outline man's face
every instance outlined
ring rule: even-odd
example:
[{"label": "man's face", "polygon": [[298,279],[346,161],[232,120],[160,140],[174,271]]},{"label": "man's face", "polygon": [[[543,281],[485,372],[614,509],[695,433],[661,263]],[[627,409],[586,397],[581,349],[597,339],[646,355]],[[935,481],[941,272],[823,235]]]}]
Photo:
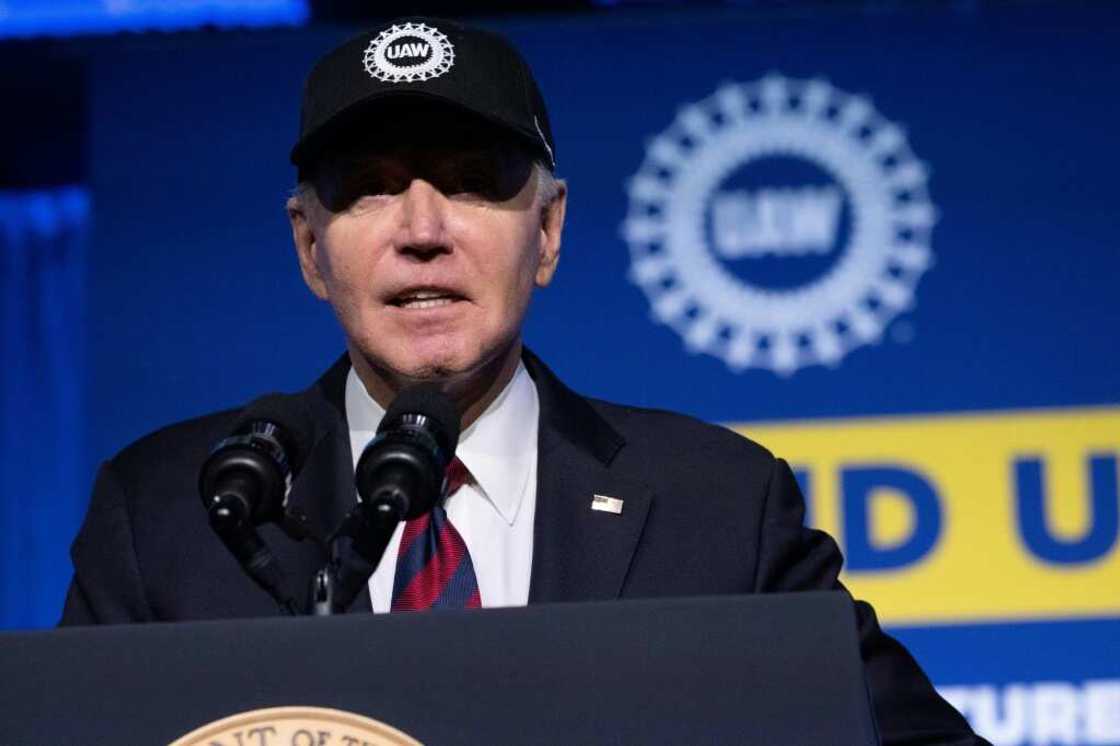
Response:
[{"label": "man's face", "polygon": [[537,175],[528,152],[492,127],[433,107],[414,108],[393,117],[384,130],[363,133],[319,160],[313,181],[320,205],[290,210],[302,270],[310,290],[333,306],[353,352],[358,352],[376,375],[393,386],[420,379],[465,377],[517,349],[521,326],[534,287],[548,285],[557,265],[565,195],[544,204]]}]

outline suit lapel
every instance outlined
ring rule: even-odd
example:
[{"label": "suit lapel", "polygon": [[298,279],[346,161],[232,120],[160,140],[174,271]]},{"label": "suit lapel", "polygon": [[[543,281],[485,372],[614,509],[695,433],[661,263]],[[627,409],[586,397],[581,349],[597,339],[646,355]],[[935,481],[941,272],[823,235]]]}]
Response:
[{"label": "suit lapel", "polygon": [[[609,466],[624,443],[621,436],[593,410],[589,403],[563,386],[540,360],[527,350],[524,356],[526,367],[536,384],[540,400],[537,497],[530,593],[530,603],[614,599],[620,594],[644,526],[652,498],[651,490],[643,482],[614,473]],[[592,510],[593,495],[606,495],[623,501],[621,513]]]},{"label": "suit lapel", "polygon": [[301,471],[293,483],[287,504],[287,513],[310,534],[323,541],[342,519],[354,502],[353,471],[348,429],[345,416],[344,393],[345,382],[349,367],[348,359],[344,355],[310,388],[298,396],[309,415],[313,430],[313,444]]},{"label": "suit lapel", "polygon": [[[344,355],[310,388],[294,397],[295,402],[307,413],[312,432],[312,444],[305,461],[292,485],[286,506],[288,521],[285,532],[274,526],[262,527],[262,535],[274,551],[281,566],[294,576],[290,580],[297,599],[303,601],[310,588],[312,577],[329,559],[324,542],[354,504],[355,496],[348,427],[345,419],[344,389],[350,361]],[[368,594],[365,594],[365,610],[369,610]],[[354,608],[361,607],[361,597],[354,603]]]}]

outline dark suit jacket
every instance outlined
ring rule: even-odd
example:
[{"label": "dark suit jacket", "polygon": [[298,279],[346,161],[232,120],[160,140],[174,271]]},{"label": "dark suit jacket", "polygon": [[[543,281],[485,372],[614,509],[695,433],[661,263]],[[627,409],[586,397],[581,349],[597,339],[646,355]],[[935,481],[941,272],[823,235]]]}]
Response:
[{"label": "dark suit jacket", "polygon": [[[842,556],[829,536],[803,527],[803,500],[787,465],[756,444],[725,429],[667,412],[631,408],[582,398],[570,391],[530,352],[524,360],[540,394],[538,483],[530,603],[670,596],[837,589]],[[141,439],[102,465],[87,516],[72,549],[75,574],[62,617],[62,624],[115,623],[264,616],[278,613],[274,601],[248,579],[208,527],[195,482],[210,445],[228,434],[239,413],[228,411],[174,425]],[[883,741],[889,744],[980,744],[963,719],[940,698],[904,648],[881,631],[871,607],[856,604],[863,658]],[[296,395],[316,422],[310,457],[293,485],[288,506],[304,515],[310,531],[327,536],[354,503],[353,471],[344,406],[344,385],[349,366],[344,357],[308,390]],[[315,543],[291,541],[278,527],[266,526],[261,532],[288,573],[297,599],[325,558]],[[626,501],[621,516],[589,510],[592,494],[612,495]],[[358,603],[369,610],[368,595]]]}]

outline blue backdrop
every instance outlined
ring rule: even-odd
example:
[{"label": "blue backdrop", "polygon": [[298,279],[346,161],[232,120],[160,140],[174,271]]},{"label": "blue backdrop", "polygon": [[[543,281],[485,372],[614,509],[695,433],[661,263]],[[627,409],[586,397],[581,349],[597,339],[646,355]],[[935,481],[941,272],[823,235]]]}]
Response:
[{"label": "blue backdrop", "polygon": [[[558,280],[534,301],[526,339],[573,387],[588,395],[677,410],[741,427],[798,464],[817,519],[850,548],[857,538],[831,503],[869,506],[865,550],[880,560],[911,554],[881,572],[848,575],[978,728],[1000,743],[1120,743],[1120,555],[1116,543],[1116,456],[1120,453],[1115,206],[1119,10],[1108,4],[1043,3],[999,6],[915,4],[909,12],[684,10],[495,22],[529,57],[551,107],[560,172],[570,183],[569,219]],[[84,478],[106,456],[161,423],[240,403],[268,389],[302,389],[342,350],[334,318],[301,285],[281,206],[294,177],[285,157],[296,129],[300,79],[317,56],[348,30],[179,37],[168,43],[121,43],[96,55],[92,76],[91,188],[97,216],[89,253]],[[1052,468],[1035,492],[1055,502],[1037,523],[1052,545],[1091,546],[1084,562],[1042,561],[1021,537],[1030,478],[1010,466],[1029,456]],[[853,495],[833,475],[884,458],[916,478]],[[37,581],[59,602],[65,577],[36,571]],[[5,621],[50,623],[57,602]],[[1093,485],[1080,468],[1092,455],[1103,467]],[[787,306],[807,311],[792,323],[782,313]],[[834,453],[846,439],[861,451]]]},{"label": "blue backdrop", "polygon": [[0,618],[7,627],[30,627],[54,622],[69,566],[65,552],[66,536],[75,533],[86,502],[88,481],[82,427],[84,422],[85,336],[83,327],[85,251],[89,228],[89,195],[84,188],[71,186],[45,190],[0,192],[0,386],[0,535],[5,539],[0,545]]}]

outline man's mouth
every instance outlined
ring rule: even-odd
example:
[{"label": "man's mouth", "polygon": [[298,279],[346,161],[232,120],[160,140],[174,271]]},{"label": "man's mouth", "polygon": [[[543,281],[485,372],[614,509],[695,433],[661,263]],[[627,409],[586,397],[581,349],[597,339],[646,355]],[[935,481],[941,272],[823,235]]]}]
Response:
[{"label": "man's mouth", "polygon": [[445,289],[412,289],[391,298],[390,304],[397,307],[410,310],[421,310],[450,305],[464,299],[461,295]]}]

